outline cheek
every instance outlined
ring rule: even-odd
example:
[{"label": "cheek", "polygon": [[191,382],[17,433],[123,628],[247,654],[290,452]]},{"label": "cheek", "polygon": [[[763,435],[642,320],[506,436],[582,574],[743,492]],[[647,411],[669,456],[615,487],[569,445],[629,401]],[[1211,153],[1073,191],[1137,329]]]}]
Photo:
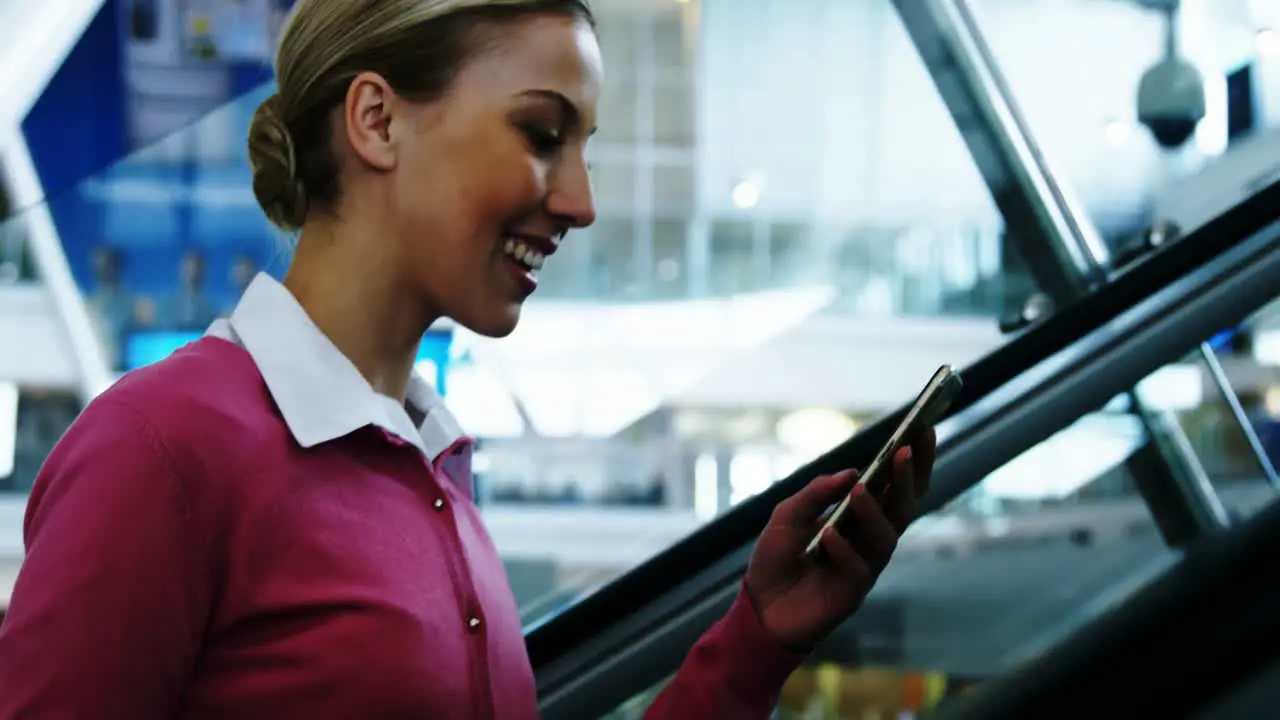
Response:
[{"label": "cheek", "polygon": [[544,164],[536,161],[510,162],[500,164],[496,163],[482,166],[486,168],[473,177],[460,198],[462,205],[458,210],[468,217],[474,231],[492,238],[537,215],[543,204],[546,193],[547,170]]},{"label": "cheek", "polygon": [[537,212],[542,206],[546,194],[548,169],[546,163],[522,153],[518,158],[511,158],[506,162],[487,165],[482,174],[488,190],[486,200],[487,209],[495,216],[506,222],[522,219]]},{"label": "cheek", "polygon": [[482,270],[494,257],[503,233],[537,218],[543,206],[548,184],[549,164],[531,155],[523,143],[504,132],[480,137],[471,137],[433,148],[419,156],[412,175],[412,188],[401,188],[411,196],[401,197],[412,219],[415,253],[425,253],[414,260],[449,278],[436,278],[441,282],[461,281]]}]

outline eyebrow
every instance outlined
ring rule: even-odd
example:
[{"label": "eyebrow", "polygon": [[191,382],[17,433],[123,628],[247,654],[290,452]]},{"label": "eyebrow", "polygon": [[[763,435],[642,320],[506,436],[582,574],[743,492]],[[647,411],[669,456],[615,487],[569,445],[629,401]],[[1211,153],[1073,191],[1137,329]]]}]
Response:
[{"label": "eyebrow", "polygon": [[[554,90],[546,89],[531,89],[519,93],[520,96],[529,97],[534,97],[549,100],[558,105],[565,117],[573,123],[578,125],[582,125],[583,115],[579,108],[565,95]],[[598,128],[593,127],[587,132],[588,137],[594,135]]]}]

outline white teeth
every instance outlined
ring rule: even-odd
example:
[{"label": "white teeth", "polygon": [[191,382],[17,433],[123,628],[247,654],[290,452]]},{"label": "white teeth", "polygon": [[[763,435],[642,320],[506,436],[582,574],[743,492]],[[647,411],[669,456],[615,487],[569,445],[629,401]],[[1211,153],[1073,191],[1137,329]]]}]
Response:
[{"label": "white teeth", "polygon": [[517,262],[534,271],[540,270],[544,265],[545,256],[519,239],[513,238],[508,238],[503,245],[503,251]]}]

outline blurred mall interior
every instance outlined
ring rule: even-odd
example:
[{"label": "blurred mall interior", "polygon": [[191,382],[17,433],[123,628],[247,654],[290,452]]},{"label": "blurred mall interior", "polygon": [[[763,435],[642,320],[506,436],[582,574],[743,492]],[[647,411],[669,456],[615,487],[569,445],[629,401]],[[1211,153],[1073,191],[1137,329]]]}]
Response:
[{"label": "blurred mall interior", "polygon": [[[444,323],[423,338],[418,367],[477,441],[477,498],[510,574],[527,627],[545,718],[636,718],[680,657],[671,645],[708,624],[694,599],[720,602],[770,504],[814,474],[807,464],[824,455],[863,465],[892,428],[886,425],[941,363],[961,368],[970,382],[957,412],[940,425],[941,457],[929,507],[863,609],[789,683],[779,718],[911,718],[961,712],[969,691],[1029,671],[1182,566],[1197,544],[1247,528],[1280,488],[1280,269],[1280,2],[1271,0],[593,0],[608,76],[591,151],[599,221],[566,239],[512,337],[494,341]],[[167,356],[224,315],[255,272],[282,273],[292,240],[269,226],[254,202],[244,144],[251,113],[272,88],[271,52],[289,0],[0,0],[0,400],[0,618],[22,560],[24,503],[41,463],[84,405],[124,373]],[[1214,717],[1266,717],[1218,698]]]}]

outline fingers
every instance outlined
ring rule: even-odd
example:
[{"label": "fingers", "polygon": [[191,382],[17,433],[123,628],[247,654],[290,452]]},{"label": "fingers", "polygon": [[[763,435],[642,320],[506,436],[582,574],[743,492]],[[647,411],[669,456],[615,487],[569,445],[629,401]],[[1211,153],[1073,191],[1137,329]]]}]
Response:
[{"label": "fingers", "polygon": [[912,449],[905,448],[894,455],[892,463],[893,481],[888,488],[884,502],[884,511],[892,525],[901,534],[915,518],[918,492],[916,465]]},{"label": "fingers", "polygon": [[819,476],[793,495],[778,504],[774,512],[775,520],[789,527],[812,527],[816,520],[832,505],[840,501],[852,490],[857,478],[857,473],[851,469],[832,475]]},{"label": "fingers", "polygon": [[928,490],[936,454],[936,433],[929,427],[910,447],[898,452],[893,459],[893,479],[885,499],[885,509],[890,519],[899,532],[904,532],[917,516],[917,502]]},{"label": "fingers", "polygon": [[897,544],[899,532],[874,497],[864,492],[855,492],[851,500],[849,508],[853,521],[844,525],[847,534],[845,538],[855,552],[862,557],[876,575],[889,563]]},{"label": "fingers", "polygon": [[855,549],[853,545],[834,528],[827,528],[823,533],[821,543],[825,558],[829,561],[836,571],[853,579],[864,587],[868,585],[874,580],[875,574],[868,563]]},{"label": "fingers", "polygon": [[915,474],[915,482],[914,493],[917,498],[923,496],[929,488],[936,456],[936,433],[933,427],[927,427],[911,445],[911,453]]}]

